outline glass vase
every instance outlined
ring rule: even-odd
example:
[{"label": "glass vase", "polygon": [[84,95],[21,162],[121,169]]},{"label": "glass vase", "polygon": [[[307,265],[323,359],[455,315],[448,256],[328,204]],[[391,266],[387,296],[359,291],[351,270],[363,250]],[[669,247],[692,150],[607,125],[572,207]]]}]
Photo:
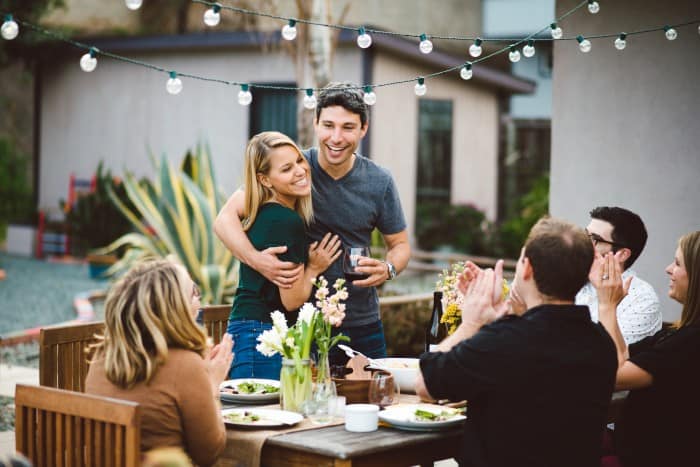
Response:
[{"label": "glass vase", "polygon": [[328,354],[327,352],[319,352],[317,355],[316,372],[316,376],[315,380],[318,385],[320,383],[325,384],[332,382],[331,375]]},{"label": "glass vase", "polygon": [[311,399],[312,391],[312,371],[309,359],[283,359],[280,375],[280,405],[282,409],[299,413],[302,413],[306,402]]}]

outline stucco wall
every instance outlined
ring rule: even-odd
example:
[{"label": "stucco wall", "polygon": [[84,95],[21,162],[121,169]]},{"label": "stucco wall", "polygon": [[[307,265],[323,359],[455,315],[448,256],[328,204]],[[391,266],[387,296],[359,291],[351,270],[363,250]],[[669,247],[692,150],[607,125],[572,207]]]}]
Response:
[{"label": "stucco wall", "polygon": [[[484,210],[491,219],[495,218],[497,198],[497,148],[498,110],[496,95],[493,90],[462,81],[453,77],[440,77],[425,81],[428,89],[425,98],[452,100],[453,108],[452,203],[472,203]],[[372,111],[372,159],[391,171],[398,185],[410,232],[413,237],[415,218],[418,114],[418,100],[413,91],[414,83],[377,89],[378,100]],[[389,82],[430,72],[413,63],[383,55],[375,62],[373,82]]]},{"label": "stucco wall", "polygon": [[[667,298],[668,280],[663,270],[671,261],[680,234],[700,229],[700,94],[698,84],[700,73],[700,41],[696,25],[679,29],[679,39],[670,43],[662,32],[629,37],[625,51],[618,51],[612,46],[613,39],[595,39],[590,54],[580,53],[575,42],[558,42],[554,48],[551,182],[550,207],[553,215],[565,217],[584,226],[588,221],[588,211],[596,205],[619,205],[640,213],[650,234],[647,246],[634,268],[641,276],[652,283],[662,299],[662,309],[666,320],[677,319],[681,307]],[[593,34],[636,30],[700,18],[700,3],[695,0],[677,0],[673,2],[640,0],[635,2],[601,2],[601,12],[594,16],[583,10],[569,17],[562,25],[566,35]],[[576,1],[557,1],[558,14],[570,9]]]},{"label": "stucco wall", "polygon": [[[241,183],[242,155],[248,136],[249,107],[242,107],[237,102],[238,88],[183,78],[184,90],[175,97],[165,91],[166,74],[100,58],[97,69],[91,73],[82,72],[76,61],[56,63],[45,73],[42,86],[39,208],[53,208],[58,206],[58,200],[67,196],[68,182],[71,171],[81,178],[88,178],[95,170],[100,159],[117,175],[129,169],[139,176],[153,173],[147,148],[158,156],[165,152],[172,161],[179,162],[186,151],[200,141],[209,143],[219,184],[226,193],[230,193]],[[247,81],[254,77],[256,82],[294,82],[294,70],[288,56],[281,51],[265,54],[252,50],[247,53],[222,50],[217,52],[195,52],[156,56],[128,54],[131,57],[179,71],[232,80]],[[336,76],[360,82],[360,55],[352,49],[338,51],[334,68]]]}]

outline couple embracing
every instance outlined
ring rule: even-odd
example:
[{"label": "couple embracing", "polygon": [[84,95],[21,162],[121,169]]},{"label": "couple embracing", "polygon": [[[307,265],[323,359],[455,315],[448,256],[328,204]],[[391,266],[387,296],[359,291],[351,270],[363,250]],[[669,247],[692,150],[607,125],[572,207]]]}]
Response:
[{"label": "couple embracing", "polygon": [[[361,258],[357,271],[369,277],[348,284],[347,316],[338,331],[349,336],[353,347],[371,358],[387,356],[376,288],[405,268],[410,256],[406,224],[397,189],[390,173],[356,151],[368,128],[368,109],[361,90],[349,84],[331,83],[319,93],[314,123],[318,147],[302,151],[289,137],[277,132],[262,132],[251,139],[245,152],[245,186],[230,197],[215,220],[215,232],[231,252],[241,260],[239,283],[227,329],[234,339],[234,358],[229,377],[234,378],[255,377],[277,379],[281,368],[281,356],[265,357],[256,350],[256,337],[272,326],[270,313],[275,310],[284,311],[293,321],[297,309],[310,297],[313,277],[322,274],[332,283],[343,277],[341,251],[343,246],[369,246],[372,232],[376,227],[382,234],[387,248],[385,260]],[[331,364],[343,364],[345,357],[337,351],[330,354]]]}]

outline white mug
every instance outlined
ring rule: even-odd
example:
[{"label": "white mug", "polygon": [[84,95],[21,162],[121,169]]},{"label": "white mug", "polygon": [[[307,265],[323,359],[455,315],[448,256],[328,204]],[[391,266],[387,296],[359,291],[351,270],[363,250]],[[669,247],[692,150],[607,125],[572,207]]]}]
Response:
[{"label": "white mug", "polygon": [[345,406],[345,430],[353,432],[369,432],[377,430],[378,426],[378,416],[379,406],[372,404],[350,404]]}]

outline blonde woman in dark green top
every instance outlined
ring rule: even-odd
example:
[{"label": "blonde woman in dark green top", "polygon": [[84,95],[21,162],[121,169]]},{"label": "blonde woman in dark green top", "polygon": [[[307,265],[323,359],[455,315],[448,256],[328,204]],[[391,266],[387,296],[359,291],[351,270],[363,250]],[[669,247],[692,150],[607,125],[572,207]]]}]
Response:
[{"label": "blonde woman in dark green top", "polygon": [[303,271],[291,288],[280,288],[241,261],[239,273],[239,284],[229,320],[228,331],[234,338],[234,358],[229,378],[259,378],[278,379],[281,367],[281,356],[265,357],[256,350],[256,339],[263,331],[271,328],[270,312],[277,310],[287,313],[288,322],[295,322],[297,310],[310,296],[313,278],[322,273],[340,254],[340,242],[337,236],[326,235],[320,242],[308,243],[305,227],[312,221],[311,178],[309,165],[300,150],[290,138],[280,132],[263,132],[253,137],[248,144],[245,155],[245,211],[241,214],[244,220],[244,228],[251,242],[258,251],[286,245],[286,252],[279,255],[281,259],[296,263]]}]

